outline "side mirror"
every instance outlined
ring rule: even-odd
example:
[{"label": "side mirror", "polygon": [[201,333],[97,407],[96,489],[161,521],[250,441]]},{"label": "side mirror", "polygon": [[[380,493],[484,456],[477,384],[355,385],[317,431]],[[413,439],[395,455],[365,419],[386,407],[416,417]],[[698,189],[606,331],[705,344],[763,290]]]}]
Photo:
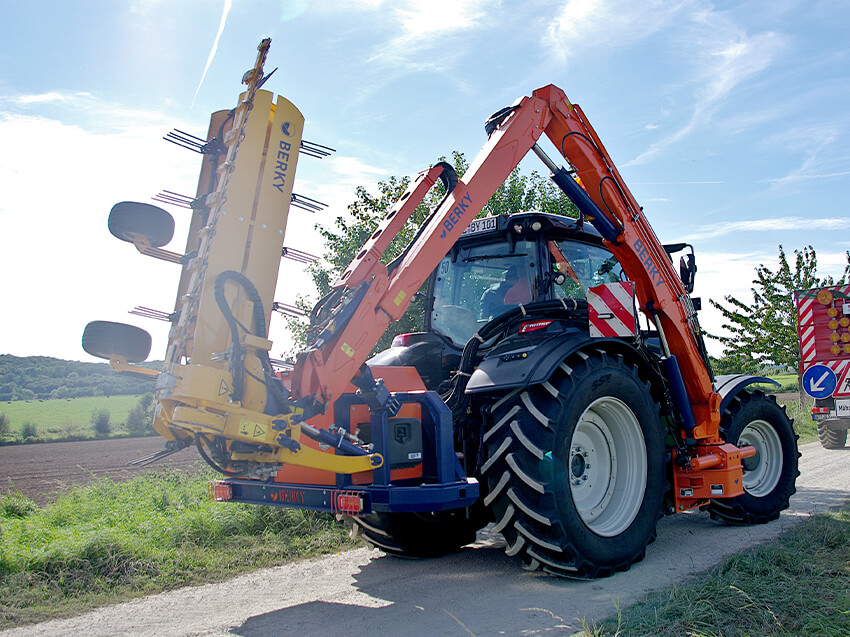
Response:
[{"label": "side mirror", "polygon": [[676,243],[674,244],[666,244],[663,246],[672,264],[673,260],[673,254],[686,250],[690,251],[679,258],[679,275],[684,287],[688,294],[692,294],[694,289],[695,275],[697,270],[693,248],[690,244],[684,243]]},{"label": "side mirror", "polygon": [[680,273],[680,277],[685,288],[688,294],[693,294],[695,277],[697,269],[695,261],[695,257],[693,253],[689,253],[680,257],[679,265]]}]

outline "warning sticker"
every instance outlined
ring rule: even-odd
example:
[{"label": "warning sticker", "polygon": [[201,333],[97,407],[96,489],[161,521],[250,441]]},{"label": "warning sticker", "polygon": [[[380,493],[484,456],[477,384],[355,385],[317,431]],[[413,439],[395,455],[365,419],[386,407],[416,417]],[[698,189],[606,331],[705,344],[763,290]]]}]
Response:
[{"label": "warning sticker", "polygon": [[248,419],[241,419],[239,425],[238,432],[240,435],[252,438],[264,438],[268,431],[268,425],[247,420]]},{"label": "warning sticker", "polygon": [[850,396],[850,372],[850,365],[846,365],[844,369],[836,388],[833,393],[834,396]]}]

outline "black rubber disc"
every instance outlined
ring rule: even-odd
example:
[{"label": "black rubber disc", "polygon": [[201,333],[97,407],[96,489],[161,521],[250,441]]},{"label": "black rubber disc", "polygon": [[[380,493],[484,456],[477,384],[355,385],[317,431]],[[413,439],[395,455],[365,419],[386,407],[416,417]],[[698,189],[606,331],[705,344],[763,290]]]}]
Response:
[{"label": "black rubber disc", "polygon": [[169,243],[173,237],[175,224],[173,218],[170,213],[156,206],[148,204],[135,202],[121,202],[114,205],[110,212],[108,220],[108,227],[111,234],[124,241],[133,243],[137,236],[145,237],[153,247],[160,247]]},{"label": "black rubber disc", "polygon": [[125,357],[128,362],[138,363],[146,360],[150,352],[152,342],[150,334],[140,328],[130,325],[105,321],[93,321],[86,326],[82,339],[82,347],[89,354],[100,358],[109,359],[116,355]]}]

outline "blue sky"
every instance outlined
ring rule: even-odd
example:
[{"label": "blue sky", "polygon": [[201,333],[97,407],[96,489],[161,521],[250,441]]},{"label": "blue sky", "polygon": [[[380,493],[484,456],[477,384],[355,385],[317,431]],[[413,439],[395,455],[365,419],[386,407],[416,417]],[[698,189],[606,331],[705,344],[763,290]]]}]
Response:
[{"label": "blue sky", "polygon": [[[584,109],[663,242],[689,240],[696,248],[699,270],[695,294],[704,298],[747,297],[756,264],[776,265],[779,244],[789,252],[810,244],[817,250],[821,274],[840,274],[850,243],[846,194],[850,185],[850,2],[781,0],[743,2],[590,0],[326,0],[168,0],[4,2],[0,36],[0,268],[4,305],[0,321],[0,353],[92,360],[80,349],[80,336],[87,321],[98,319],[135,323],[154,334],[153,359],[163,356],[168,326],[125,314],[135,304],[171,310],[178,276],[174,266],[145,258],[107,233],[106,220],[111,204],[123,200],[147,201],[162,189],[194,194],[198,157],[160,140],[173,127],[204,136],[210,112],[235,106],[242,73],[252,65],[260,39],[273,38],[267,69],[280,68],[264,88],[289,97],[306,116],[304,138],[337,148],[335,156],[321,161],[302,157],[294,191],[331,204],[323,214],[293,210],[286,243],[320,255],[322,248],[312,224],[343,215],[357,185],[369,187],[388,176],[414,174],[455,149],[473,157],[485,140],[482,123],[490,113],[545,84],[556,84]],[[276,300],[290,302],[309,285],[299,267],[284,261]],[[274,355],[289,349],[280,317],[273,318]],[[185,235],[184,212],[173,209],[179,228],[170,247],[180,252]],[[719,315],[707,308],[701,320],[710,331],[719,329]],[[523,169],[543,171],[536,159],[528,159]]]}]

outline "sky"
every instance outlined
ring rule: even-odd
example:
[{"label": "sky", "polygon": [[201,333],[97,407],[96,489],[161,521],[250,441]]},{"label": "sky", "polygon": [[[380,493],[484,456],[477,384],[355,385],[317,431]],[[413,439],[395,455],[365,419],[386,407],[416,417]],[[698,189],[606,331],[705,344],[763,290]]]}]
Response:
[{"label": "sky", "polygon": [[[0,313],[0,354],[52,356],[72,360],[95,361],[79,345],[83,329],[91,319],[133,323],[153,333],[152,360],[164,357],[168,325],[126,313],[137,305],[172,311],[179,273],[177,266],[147,258],[109,234],[106,222],[111,205],[122,200],[147,202],[162,189],[194,195],[200,156],[161,140],[173,127],[204,137],[211,112],[235,107],[243,72],[252,67],[261,38],[273,39],[265,71],[279,68],[263,88],[289,98],[306,117],[304,138],[337,149],[332,158],[299,160],[294,191],[329,204],[320,214],[292,209],[285,244],[319,255],[324,251],[315,223],[331,225],[353,199],[357,185],[372,191],[383,178],[415,174],[456,149],[473,158],[486,140],[482,124],[491,113],[540,87],[554,83],[583,108],[662,242],[692,242],[698,263],[695,295],[703,298],[702,325],[710,332],[721,331],[721,317],[706,301],[730,294],[745,301],[759,263],[776,270],[780,244],[789,254],[810,244],[817,252],[820,275],[840,275],[849,249],[847,195],[850,185],[850,1],[560,0],[79,0],[73,2],[0,0]],[[302,265],[284,259],[275,300],[288,303],[311,290]],[[166,206],[178,222],[170,249],[182,253],[188,217],[187,211]],[[281,316],[272,318],[273,357],[291,349]],[[522,162],[525,171],[546,169],[533,157]]]}]

